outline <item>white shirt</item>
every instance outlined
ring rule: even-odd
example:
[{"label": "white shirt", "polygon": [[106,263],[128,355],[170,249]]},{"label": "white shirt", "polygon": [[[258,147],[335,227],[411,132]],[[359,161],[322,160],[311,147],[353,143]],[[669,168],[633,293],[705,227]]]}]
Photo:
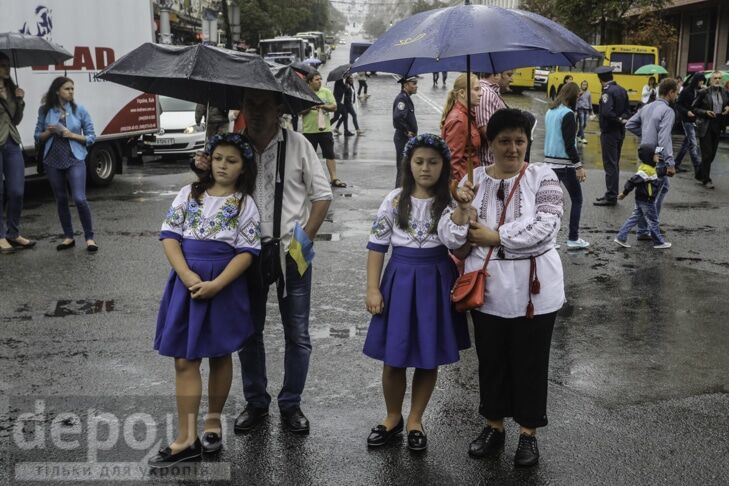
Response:
[{"label": "white shirt", "polygon": [[227,196],[212,196],[206,193],[202,194],[200,205],[191,196],[191,184],[181,189],[169,209],[161,229],[163,239],[165,236],[164,232],[174,233],[179,239],[210,240],[226,243],[235,249],[237,253],[248,252],[258,254],[261,247],[260,222],[259,213],[253,200],[250,196],[245,196],[239,208],[239,203],[244,196],[240,193]]},{"label": "white shirt", "polygon": [[[550,168],[540,163],[530,163],[508,207],[504,224],[498,229],[505,258],[500,260],[495,249],[487,268],[489,276],[486,280],[486,295],[485,304],[477,310],[484,313],[506,318],[525,317],[529,296],[530,256],[537,256],[537,273],[541,286],[540,293],[531,295],[535,314],[546,314],[560,309],[565,301],[562,264],[559,255],[554,248],[563,212],[563,195],[558,178]],[[490,177],[482,166],[474,170],[474,184],[478,186],[478,191],[472,205],[478,210],[478,222],[493,229],[497,227],[506,200],[517,176],[504,180],[504,202],[498,200],[497,193],[502,180]],[[457,249],[466,243],[467,227],[453,224],[449,208],[441,218],[438,229],[441,239],[449,249]],[[482,268],[489,247],[475,247],[465,260],[465,272],[475,271]]]},{"label": "white shirt", "polygon": [[[311,203],[322,200],[331,200],[333,196],[331,188],[325,176],[320,160],[312,145],[302,134],[287,129],[284,191],[282,204],[281,227],[282,251],[287,252],[295,225],[297,221],[303,228],[307,224],[311,208]],[[277,158],[278,154],[278,142],[284,140],[281,131],[271,141],[262,154],[253,148],[258,171],[253,197],[261,215],[261,234],[264,239],[273,237],[274,207]]]},{"label": "white shirt", "polygon": [[[382,202],[373,223],[367,247],[371,250],[383,252],[387,252],[388,246],[414,248],[432,248],[444,245],[440,238],[437,231],[433,231],[435,224],[431,211],[434,198],[422,199],[411,197],[411,209],[407,228],[403,229],[398,224],[398,204],[402,188],[397,188],[389,193]],[[447,217],[450,221],[450,212]]]}]

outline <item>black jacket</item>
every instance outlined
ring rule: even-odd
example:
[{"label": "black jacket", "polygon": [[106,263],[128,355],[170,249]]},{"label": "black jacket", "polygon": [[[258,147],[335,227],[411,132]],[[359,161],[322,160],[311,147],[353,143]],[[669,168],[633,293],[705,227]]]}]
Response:
[{"label": "black jacket", "polygon": [[417,134],[418,129],[417,122],[414,111],[414,105],[409,95],[403,90],[398,95],[395,99],[393,105],[393,126],[398,133],[405,136],[408,131]]},{"label": "black jacket", "polygon": [[[710,124],[717,124],[721,127],[725,126],[729,117],[721,115],[717,115],[714,119],[708,117],[707,112],[713,111],[713,103],[711,98],[712,88],[705,88],[698,92],[693,104],[693,110],[697,117],[697,135],[701,137],[705,136],[708,130]],[[722,100],[721,108],[722,112],[729,104],[729,93],[724,87],[720,87]]]},{"label": "black jacket", "polygon": [[613,81],[609,81],[603,88],[599,106],[599,124],[602,132],[624,131],[624,125],[621,120],[630,118],[630,112],[629,99],[626,90]]}]

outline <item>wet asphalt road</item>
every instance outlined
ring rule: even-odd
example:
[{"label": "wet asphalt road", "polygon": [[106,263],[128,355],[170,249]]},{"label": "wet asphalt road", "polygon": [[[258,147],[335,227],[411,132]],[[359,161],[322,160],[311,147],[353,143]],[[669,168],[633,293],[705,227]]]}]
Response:
[{"label": "wet asphalt road", "polygon": [[[580,234],[593,244],[587,251],[562,251],[568,300],[555,327],[550,370],[549,426],[539,431],[542,463],[529,471],[515,470],[511,463],[517,440],[517,425],[508,422],[505,453],[488,461],[468,458],[466,448],[483,425],[478,415],[477,361],[474,348],[463,352],[461,362],[441,369],[437,388],[424,419],[430,445],[424,454],[411,454],[400,440],[380,450],[368,451],[364,439],[385,414],[380,389],[380,364],[361,355],[368,319],[363,303],[367,238],[371,219],[395,177],[390,110],[398,86],[389,74],[368,78],[371,97],[358,106],[364,136],[337,139],[340,177],[351,186],[338,192],[316,248],[311,328],[314,349],[302,408],[313,423],[309,437],[294,437],[281,429],[275,404],[264,426],[247,435],[232,434],[232,422],[244,405],[237,363],[232,391],[226,407],[225,451],[204,463],[231,477],[230,484],[350,484],[354,485],[427,484],[727,484],[729,480],[729,328],[725,317],[728,313],[729,153],[726,141],[714,166],[716,191],[703,190],[684,173],[675,177],[664,207],[662,228],[674,247],[662,252],[637,241],[631,249],[617,248],[611,240],[632,208],[632,199],[614,208],[595,208],[589,203],[604,189],[596,122],[591,122],[583,152],[588,170]],[[0,439],[4,446],[0,461],[0,485],[24,477],[28,462],[87,463],[90,457],[107,469],[98,484],[105,484],[167,440],[169,415],[174,411],[174,373],[172,362],[151,350],[158,303],[169,268],[157,239],[160,223],[177,189],[193,180],[185,161],[150,161],[127,167],[110,188],[89,190],[101,251],[91,256],[81,248],[57,254],[59,227],[47,182],[29,182],[22,232],[40,241],[36,249],[0,258],[0,277],[3,283],[0,305]],[[266,334],[270,392],[275,396],[282,382],[283,336],[276,306],[270,302]],[[422,131],[438,131],[439,111],[447,91],[424,77],[414,104]],[[531,109],[541,117],[546,108],[540,92],[506,96],[510,105]],[[150,415],[129,429],[97,424],[101,412],[111,413],[123,423],[131,423],[136,412]],[[623,148],[623,182],[635,165],[636,139],[629,135]],[[346,60],[345,46],[340,46],[324,71]],[[53,445],[58,436],[80,441],[65,451]],[[532,160],[539,160],[543,132],[538,130]],[[44,440],[29,450],[20,446],[40,434]],[[53,484],[48,479],[22,484]]]}]

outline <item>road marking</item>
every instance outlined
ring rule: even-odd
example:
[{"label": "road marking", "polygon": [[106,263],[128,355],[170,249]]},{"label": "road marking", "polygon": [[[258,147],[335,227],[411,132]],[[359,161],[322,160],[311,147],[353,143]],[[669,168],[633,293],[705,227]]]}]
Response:
[{"label": "road marking", "polygon": [[[414,95],[420,98],[427,104],[437,112],[437,113],[442,114],[442,108],[437,105],[433,100],[426,96],[422,94],[417,93]],[[400,79],[400,77],[394,74],[391,74],[392,78],[396,80]]]},{"label": "road marking", "polygon": [[527,93],[523,93],[528,97],[529,97],[534,100],[544,104],[546,104],[549,102],[546,100],[544,100],[540,98],[538,98]]}]

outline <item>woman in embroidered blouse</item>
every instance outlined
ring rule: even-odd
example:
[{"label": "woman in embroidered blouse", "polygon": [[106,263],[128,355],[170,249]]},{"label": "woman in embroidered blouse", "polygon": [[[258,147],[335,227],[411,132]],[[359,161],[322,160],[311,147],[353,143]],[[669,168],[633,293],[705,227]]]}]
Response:
[{"label": "woman in embroidered blouse", "polygon": [[[418,451],[427,448],[427,440],[422,423],[422,417],[436,383],[438,366],[459,361],[459,350],[468,348],[470,344],[464,315],[454,311],[450,301],[450,290],[458,273],[437,231],[438,221],[451,200],[448,185],[450,177],[450,155],[448,147],[440,137],[430,134],[421,134],[408,142],[404,150],[402,188],[394,189],[384,200],[373,225],[369,243],[366,302],[368,311],[373,314],[363,351],[367,356],[383,361],[382,382],[387,411],[386,419],[373,429],[367,440],[369,447],[382,446],[402,431],[405,425],[401,410],[406,387],[406,368],[415,367],[412,385],[412,402],[407,423],[409,449]],[[384,257],[390,245],[394,249],[383,276]]]},{"label": "woman in embroidered blouse", "polygon": [[55,248],[59,251],[75,247],[74,234],[66,186],[70,186],[73,199],[78,211],[84,232],[88,252],[97,252],[98,247],[94,239],[92,216],[86,197],[86,165],[87,147],[93,144],[96,137],[92,120],[86,109],[74,102],[74,81],[66,77],[57,77],[52,83],[43,100],[43,104],[39,110],[35,133],[35,142],[44,144],[43,159],[45,170],[56,200],[58,213],[65,239]]},{"label": "woman in embroidered blouse", "polygon": [[[477,168],[472,185],[464,180],[458,196],[473,201],[471,205],[460,203],[449,217],[443,216],[439,224],[439,235],[450,249],[459,249],[468,241],[473,245],[465,260],[465,272],[482,269],[489,247],[496,247],[487,268],[485,304],[472,312],[477,353],[479,359],[480,413],[486,420],[486,427],[469,448],[470,455],[480,457],[499,451],[504,445],[504,417],[512,417],[520,426],[520,437],[514,463],[519,466],[533,465],[539,460],[535,434],[536,428],[546,426],[547,375],[551,336],[557,312],[565,302],[561,260],[554,247],[563,211],[563,197],[558,178],[552,170],[543,164],[525,164],[524,159],[531,128],[529,121],[519,110],[506,109],[495,112],[487,126],[487,141],[496,161],[492,166]],[[500,217],[523,168],[524,173],[507,208],[504,224],[497,228]]]},{"label": "woman in embroidered blouse", "polygon": [[[175,199],[163,224],[160,236],[167,257],[173,269],[168,280],[160,305],[154,347],[161,355],[175,358],[178,431],[177,439],[148,462],[152,468],[166,467],[173,463],[199,457],[202,452],[217,452],[222,445],[220,415],[228,395],[232,378],[232,353],[238,351],[254,332],[247,283],[244,273],[260,250],[260,217],[251,195],[255,186],[256,166],[252,148],[237,133],[213,136],[207,146],[212,159],[211,168],[200,175],[197,183],[183,187]],[[197,437],[197,420],[202,390],[200,363],[202,358],[210,358],[210,375],[208,387],[209,409],[201,442]]]},{"label": "woman in embroidered blouse", "polygon": [[[461,74],[456,79],[452,89],[449,93],[445,104],[441,121],[441,135],[448,145],[452,153],[451,166],[452,179],[460,181],[467,172],[467,160],[466,153],[467,149],[468,115],[475,117],[475,110],[479,105],[481,97],[481,88],[477,76],[471,74],[471,106],[467,109],[467,74]],[[471,158],[474,169],[480,164],[479,152],[481,144],[481,138],[474,119],[471,125]]]}]

